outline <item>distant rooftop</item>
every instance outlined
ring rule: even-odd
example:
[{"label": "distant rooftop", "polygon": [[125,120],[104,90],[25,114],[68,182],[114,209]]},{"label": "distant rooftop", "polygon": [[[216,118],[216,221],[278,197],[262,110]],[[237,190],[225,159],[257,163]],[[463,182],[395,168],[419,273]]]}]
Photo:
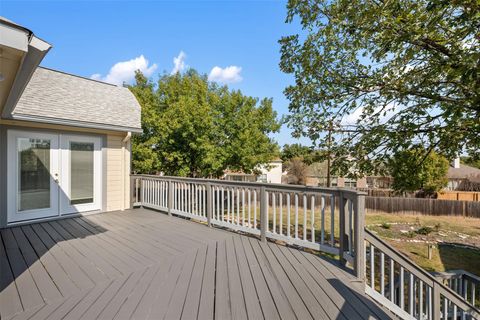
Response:
[{"label": "distant rooftop", "polygon": [[452,166],[450,166],[447,175],[449,179],[473,179],[477,180],[480,179],[480,169],[463,164],[462,165],[461,163],[459,168],[455,168]]}]

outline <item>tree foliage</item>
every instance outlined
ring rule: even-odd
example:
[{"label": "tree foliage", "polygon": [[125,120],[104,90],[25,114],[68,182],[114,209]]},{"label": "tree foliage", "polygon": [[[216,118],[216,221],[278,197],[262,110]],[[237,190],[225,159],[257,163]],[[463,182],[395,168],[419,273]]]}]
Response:
[{"label": "tree foliage", "polygon": [[469,166],[474,167],[480,169],[480,153],[479,155],[478,152],[476,157],[468,157],[470,156],[461,157],[461,162]]},{"label": "tree foliage", "polygon": [[428,194],[439,191],[447,185],[448,181],[447,175],[449,164],[447,159],[433,151],[425,157],[425,149],[418,147],[408,150],[404,150],[395,154],[389,162],[389,167],[393,180],[392,188],[397,191],[402,192],[411,192],[421,190]]},{"label": "tree foliage", "polygon": [[303,162],[303,158],[298,157],[294,157],[290,159],[289,159],[287,163],[286,164],[286,170],[288,174],[289,178],[289,183],[294,184],[301,185],[305,185],[307,176],[308,168],[304,161]]},{"label": "tree foliage", "polygon": [[[406,150],[417,144],[426,145],[426,151],[434,150],[452,158],[463,149],[472,154],[480,151],[480,3],[476,0],[394,0],[388,1],[332,0],[288,0],[287,23],[298,18],[303,28],[302,33],[281,38],[281,70],[295,76],[295,83],[284,90],[290,101],[288,123],[296,136],[306,136],[317,142],[321,149],[329,147],[324,132],[332,126],[334,133],[331,148],[334,158],[334,167],[344,170],[348,166],[342,166],[351,156],[355,157],[359,171],[367,173],[374,170],[371,159],[386,159],[399,150]],[[349,124],[347,118],[356,120]]]},{"label": "tree foliage", "polygon": [[284,145],[280,154],[280,157],[284,163],[285,163],[294,158],[298,158],[302,159],[305,164],[310,165],[316,162],[322,161],[325,157],[325,153],[319,150],[315,150],[311,147],[306,146],[296,143],[292,144],[286,144]]},{"label": "tree foliage", "polygon": [[280,126],[273,111],[271,99],[258,99],[243,95],[240,91],[230,91],[227,87],[208,82],[207,77],[189,69],[185,74],[165,75],[161,76],[156,86],[140,73],[136,73],[136,84],[130,87],[142,107],[142,122],[143,134],[133,137],[133,170],[140,173],[163,172],[168,175],[203,177],[218,176],[222,175],[225,169],[240,170],[248,173],[254,171],[258,164],[266,163],[278,155],[278,145],[269,137],[270,133],[278,131]]}]

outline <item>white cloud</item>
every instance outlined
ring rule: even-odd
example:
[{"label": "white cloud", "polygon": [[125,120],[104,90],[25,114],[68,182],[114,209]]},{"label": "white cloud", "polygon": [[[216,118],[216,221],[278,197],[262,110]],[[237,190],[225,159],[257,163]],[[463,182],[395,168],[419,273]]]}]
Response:
[{"label": "white cloud", "polygon": [[208,77],[209,80],[224,83],[235,83],[239,82],[243,79],[240,74],[242,68],[237,66],[229,66],[225,68],[221,68],[221,67],[216,66],[212,68]]},{"label": "white cloud", "polygon": [[102,75],[97,73],[92,75],[90,78],[95,80],[99,80],[117,85],[121,85],[124,83],[131,83],[135,76],[135,71],[139,70],[147,77],[151,76],[157,68],[156,64],[149,65],[149,61],[142,55],[131,60],[119,62],[113,65],[107,75],[103,77]]},{"label": "white cloud", "polygon": [[182,72],[185,68],[189,67],[185,64],[186,56],[185,52],[181,51],[180,52],[178,55],[178,56],[173,58],[173,62],[174,66],[171,72],[172,75],[177,73],[178,72]]}]

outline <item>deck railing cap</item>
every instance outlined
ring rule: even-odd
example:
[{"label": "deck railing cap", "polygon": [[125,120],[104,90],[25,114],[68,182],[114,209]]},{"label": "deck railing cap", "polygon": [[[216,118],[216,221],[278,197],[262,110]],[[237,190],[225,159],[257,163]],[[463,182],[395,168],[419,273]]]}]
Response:
[{"label": "deck railing cap", "polygon": [[197,178],[189,177],[167,176],[154,175],[142,174],[133,174],[132,177],[137,177],[154,178],[166,180],[171,180],[188,181],[195,182],[202,181],[206,183],[223,184],[232,184],[242,186],[258,187],[259,188],[263,186],[269,189],[275,188],[284,189],[291,189],[299,191],[310,192],[325,192],[338,194],[340,192],[353,195],[364,196],[368,193],[347,188],[337,187],[329,187],[331,188],[323,187],[308,186],[285,184],[272,183],[254,182],[245,182],[225,180],[215,179]]}]

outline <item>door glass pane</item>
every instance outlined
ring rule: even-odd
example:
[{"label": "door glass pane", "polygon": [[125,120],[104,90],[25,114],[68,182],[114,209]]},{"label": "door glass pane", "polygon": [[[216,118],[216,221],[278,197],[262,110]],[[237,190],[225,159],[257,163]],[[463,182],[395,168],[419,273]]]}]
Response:
[{"label": "door glass pane", "polygon": [[18,210],[22,211],[35,209],[50,208],[50,140],[43,139],[19,138],[17,147],[19,163],[19,171]]},{"label": "door glass pane", "polygon": [[70,178],[71,183],[70,187],[71,195],[70,204],[72,205],[89,203],[93,203],[94,181],[94,143],[74,142],[70,142],[71,162],[70,169],[71,167]]}]

